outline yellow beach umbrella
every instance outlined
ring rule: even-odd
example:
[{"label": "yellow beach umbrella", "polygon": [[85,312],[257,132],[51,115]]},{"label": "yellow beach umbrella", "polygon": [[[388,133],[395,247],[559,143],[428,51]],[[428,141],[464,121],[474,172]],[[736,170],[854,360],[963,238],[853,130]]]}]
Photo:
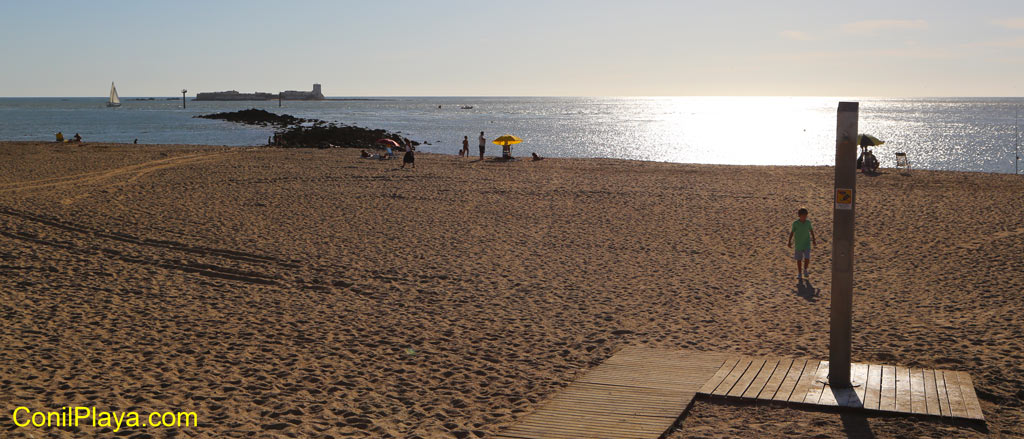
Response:
[{"label": "yellow beach umbrella", "polygon": [[877,146],[881,145],[885,143],[885,141],[881,140],[874,136],[869,134],[859,134],[858,137],[858,145],[864,147],[873,146]]},{"label": "yellow beach umbrella", "polygon": [[521,143],[523,141],[522,139],[512,135],[503,135],[493,140],[492,143],[499,145],[509,145]]}]

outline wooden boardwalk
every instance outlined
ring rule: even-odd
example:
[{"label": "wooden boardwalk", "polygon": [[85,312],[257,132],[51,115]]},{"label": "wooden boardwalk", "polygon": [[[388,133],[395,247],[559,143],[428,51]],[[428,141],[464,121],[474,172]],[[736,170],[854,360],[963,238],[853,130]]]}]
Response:
[{"label": "wooden boardwalk", "polygon": [[587,372],[532,413],[496,436],[505,439],[654,439],[663,435],[689,409],[696,395],[712,397],[878,411],[980,421],[984,419],[970,376],[964,372],[857,363],[852,366],[851,379],[860,385],[851,389],[832,389],[827,383],[829,361],[770,357],[754,357],[702,352],[629,347],[621,350],[600,365]]},{"label": "wooden boardwalk", "polygon": [[571,439],[576,438],[599,439],[651,439],[660,437],[678,420],[691,405],[698,390],[718,371],[729,356],[724,354],[629,347],[621,350],[600,365],[590,370],[551,399],[537,410],[495,437],[507,439]]},{"label": "wooden boardwalk", "polygon": [[742,357],[735,356],[727,359],[710,380],[698,392],[702,394],[717,397],[827,406],[984,421],[980,405],[970,376],[964,372],[857,363],[852,364],[851,379],[860,386],[849,389],[833,389],[826,383],[829,367],[829,361],[784,358]]}]

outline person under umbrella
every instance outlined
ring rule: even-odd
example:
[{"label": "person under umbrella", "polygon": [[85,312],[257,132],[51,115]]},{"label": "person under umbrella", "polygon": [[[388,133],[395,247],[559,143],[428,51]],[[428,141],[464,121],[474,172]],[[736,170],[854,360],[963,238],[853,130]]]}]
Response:
[{"label": "person under umbrella", "polygon": [[493,140],[492,143],[503,146],[502,158],[508,160],[513,159],[511,152],[511,145],[521,143],[522,139],[512,135],[504,135]]},{"label": "person under umbrella", "polygon": [[[876,146],[884,144],[886,142],[868,134],[860,134],[858,137],[858,143],[861,148],[861,153],[857,160],[857,169],[860,169],[865,172],[872,172],[876,171],[879,165],[877,160],[868,148],[872,146]],[[868,162],[865,168],[865,159]]]},{"label": "person under umbrella", "polygon": [[396,149],[400,147],[399,143],[392,139],[386,138],[381,138],[383,139],[378,139],[376,143],[384,146],[385,150],[385,154],[381,154],[381,159],[384,160],[394,158],[394,154],[393,149]]}]

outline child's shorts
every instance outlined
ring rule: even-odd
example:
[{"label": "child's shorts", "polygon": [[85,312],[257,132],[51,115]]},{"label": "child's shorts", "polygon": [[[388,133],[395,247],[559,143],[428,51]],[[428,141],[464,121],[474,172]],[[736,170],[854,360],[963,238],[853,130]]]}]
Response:
[{"label": "child's shorts", "polygon": [[795,251],[794,257],[797,261],[804,260],[809,260],[810,258],[810,249],[805,249],[807,250],[799,250]]}]

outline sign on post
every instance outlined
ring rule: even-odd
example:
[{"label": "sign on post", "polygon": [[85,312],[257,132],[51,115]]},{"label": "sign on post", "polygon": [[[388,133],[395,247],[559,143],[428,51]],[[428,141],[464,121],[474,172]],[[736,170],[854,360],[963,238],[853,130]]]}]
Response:
[{"label": "sign on post", "polygon": [[853,277],[854,221],[856,194],[856,166],[859,102],[840,102],[838,106],[835,169],[835,207],[833,213],[833,233],[830,332],[829,383],[832,388],[851,387],[850,379],[852,328],[852,293]]}]

